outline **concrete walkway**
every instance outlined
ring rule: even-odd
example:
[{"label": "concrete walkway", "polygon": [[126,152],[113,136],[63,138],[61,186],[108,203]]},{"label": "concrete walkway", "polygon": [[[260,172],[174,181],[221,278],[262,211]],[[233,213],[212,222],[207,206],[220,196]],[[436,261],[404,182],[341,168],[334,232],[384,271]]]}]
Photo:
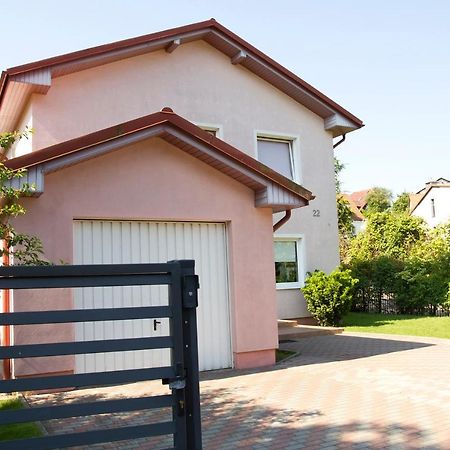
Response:
[{"label": "concrete walkway", "polygon": [[[201,383],[204,448],[217,450],[240,449],[302,449],[321,450],[344,449],[421,449],[450,450],[450,340],[380,335],[345,334],[304,338],[294,342],[283,344],[283,348],[299,352],[297,356],[271,369],[247,371],[225,371],[203,374]],[[160,383],[146,382],[114,388],[95,389],[54,394],[28,396],[31,405],[81,401],[164,392]],[[155,420],[155,414],[129,413],[63,420],[44,423],[49,432],[58,434],[112,426],[148,423]],[[95,446],[89,448],[152,449],[170,447],[172,442],[161,440],[135,440],[137,441]],[[160,413],[170,415],[170,410]]]}]

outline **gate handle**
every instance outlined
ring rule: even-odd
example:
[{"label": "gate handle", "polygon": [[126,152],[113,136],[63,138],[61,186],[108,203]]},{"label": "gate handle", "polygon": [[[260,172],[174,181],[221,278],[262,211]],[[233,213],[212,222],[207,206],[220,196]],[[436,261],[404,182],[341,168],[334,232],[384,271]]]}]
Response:
[{"label": "gate handle", "polygon": [[155,319],[154,318],[153,324],[153,328],[155,332],[157,329],[157,325],[162,323],[160,322],[162,321],[159,321]]}]

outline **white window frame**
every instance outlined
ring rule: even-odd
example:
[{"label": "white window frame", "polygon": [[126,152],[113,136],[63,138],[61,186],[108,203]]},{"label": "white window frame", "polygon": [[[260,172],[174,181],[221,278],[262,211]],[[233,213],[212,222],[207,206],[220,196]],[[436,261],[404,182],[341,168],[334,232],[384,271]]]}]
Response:
[{"label": "white window frame", "polygon": [[[297,265],[298,281],[296,282],[276,283],[276,290],[298,289],[304,287],[305,283],[306,274],[305,267],[305,239],[304,234],[275,234],[274,237],[274,242],[287,241],[291,242],[294,241],[296,242],[297,257]],[[274,262],[275,265],[275,259]]]},{"label": "white window frame", "polygon": [[208,123],[202,122],[196,122],[195,124],[200,128],[206,131],[211,131],[215,132],[215,136],[220,139],[223,140],[223,126],[219,124]]},{"label": "white window frame", "polygon": [[255,150],[256,159],[259,159],[258,152],[258,141],[261,140],[273,141],[288,142],[290,149],[290,154],[291,168],[293,176],[293,181],[299,184],[302,184],[302,179],[300,167],[300,136],[293,134],[284,134],[271,131],[255,130],[254,136],[254,140]]}]

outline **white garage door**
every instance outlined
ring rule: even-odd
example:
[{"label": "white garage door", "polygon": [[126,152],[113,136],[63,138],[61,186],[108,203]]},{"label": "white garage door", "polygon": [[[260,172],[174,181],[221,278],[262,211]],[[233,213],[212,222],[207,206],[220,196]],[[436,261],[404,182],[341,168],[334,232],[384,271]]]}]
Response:
[{"label": "white garage door", "polygon": [[[232,367],[228,289],[227,248],[225,224],[215,223],[76,220],[74,224],[74,264],[104,264],[164,262],[176,259],[194,259],[196,263],[196,273],[200,276],[199,306],[197,310],[200,371]],[[156,306],[168,304],[167,286],[92,288],[75,289],[74,304],[75,309],[138,306]],[[75,324],[75,336],[77,340],[111,339],[169,335],[168,319],[146,319],[142,320],[91,322]],[[160,349],[87,355],[76,355],[76,369],[77,373],[170,365],[170,350]]]}]

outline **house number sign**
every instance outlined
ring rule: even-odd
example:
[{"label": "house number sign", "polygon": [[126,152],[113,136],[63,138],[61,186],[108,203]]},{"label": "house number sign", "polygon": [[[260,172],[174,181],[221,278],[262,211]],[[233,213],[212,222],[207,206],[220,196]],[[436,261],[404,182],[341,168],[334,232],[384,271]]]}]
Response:
[{"label": "house number sign", "polygon": [[313,212],[313,217],[320,217],[320,210],[318,209],[314,209]]}]

